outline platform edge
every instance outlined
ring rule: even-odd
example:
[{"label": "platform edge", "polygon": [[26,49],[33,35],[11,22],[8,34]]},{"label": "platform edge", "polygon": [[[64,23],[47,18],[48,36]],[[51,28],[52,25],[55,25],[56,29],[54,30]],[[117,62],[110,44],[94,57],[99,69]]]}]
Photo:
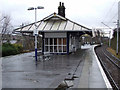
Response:
[{"label": "platform edge", "polygon": [[101,73],[105,83],[107,88],[112,89],[112,87],[104,71],[99,61],[94,49],[96,46],[98,46],[98,45],[94,45],[93,48],[93,52],[95,56],[97,63]]}]

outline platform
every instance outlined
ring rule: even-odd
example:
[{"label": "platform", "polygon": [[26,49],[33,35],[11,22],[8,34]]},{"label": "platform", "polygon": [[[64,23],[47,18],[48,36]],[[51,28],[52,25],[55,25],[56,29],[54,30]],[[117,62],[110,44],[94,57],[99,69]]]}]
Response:
[{"label": "platform", "polygon": [[85,48],[84,46],[83,49],[86,49],[87,48],[85,60],[83,67],[82,72],[79,78],[77,83],[79,83],[75,86],[71,88],[103,88],[105,89],[110,88],[108,89],[112,88],[103,70],[97,57],[94,51],[94,46],[88,49],[88,47]]},{"label": "platform", "polygon": [[6,57],[2,58],[2,87],[5,88],[57,88],[59,84],[60,85],[63,80],[71,75],[76,75],[77,77],[72,81],[74,85],[70,88],[111,88],[111,86],[104,73],[102,70],[102,69],[96,56],[95,55],[94,51],[93,46],[85,46],[81,48],[83,49],[76,50],[78,51],[69,55],[54,55],[52,59],[47,61],[41,61],[37,62],[37,65],[36,65],[34,57],[34,52],[22,54],[11,56]]}]

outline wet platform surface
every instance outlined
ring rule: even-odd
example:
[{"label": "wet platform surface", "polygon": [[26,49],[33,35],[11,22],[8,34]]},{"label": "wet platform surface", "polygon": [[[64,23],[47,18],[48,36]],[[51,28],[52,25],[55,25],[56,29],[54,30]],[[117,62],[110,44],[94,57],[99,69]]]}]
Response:
[{"label": "wet platform surface", "polygon": [[106,85],[103,79],[96,61],[93,53],[92,46],[88,48],[81,47],[84,49],[78,49],[76,53],[68,55],[53,55],[53,58],[50,60],[43,61],[39,61],[36,66],[34,56],[34,52],[23,54],[12,56],[10,56],[2,58],[2,88],[57,88],[58,86],[64,79],[69,77],[69,75],[74,75],[74,74],[79,78],[77,78],[73,81],[74,85],[73,88],[106,88]]},{"label": "wet platform surface", "polygon": [[98,60],[96,60],[96,57],[94,52],[94,48],[92,47],[88,49],[87,48],[86,55],[82,71],[80,76],[79,79],[78,79],[75,81],[74,79],[75,83],[77,81],[77,85],[76,83],[72,88],[103,88],[104,89],[109,87],[110,88],[111,88],[111,84],[110,86],[109,82],[110,81],[103,79],[107,77],[103,76],[103,73],[105,73],[101,71],[99,65],[98,64]]}]

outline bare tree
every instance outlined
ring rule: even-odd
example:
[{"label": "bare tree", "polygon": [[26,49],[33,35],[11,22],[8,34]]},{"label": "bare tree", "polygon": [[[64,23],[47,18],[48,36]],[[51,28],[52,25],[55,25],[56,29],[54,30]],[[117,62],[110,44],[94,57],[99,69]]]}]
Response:
[{"label": "bare tree", "polygon": [[13,28],[11,22],[11,17],[8,15],[2,15],[2,18],[0,22],[1,23],[0,32],[2,36],[2,40],[6,40],[4,39],[9,40],[10,40],[10,36],[12,32]]}]

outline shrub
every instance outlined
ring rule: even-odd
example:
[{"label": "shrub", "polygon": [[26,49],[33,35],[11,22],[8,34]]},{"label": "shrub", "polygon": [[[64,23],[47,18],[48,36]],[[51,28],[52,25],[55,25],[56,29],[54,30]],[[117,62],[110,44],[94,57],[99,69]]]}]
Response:
[{"label": "shrub", "polygon": [[15,48],[17,53],[21,53],[23,50],[23,48],[21,44],[13,44],[14,48]]},{"label": "shrub", "polygon": [[23,49],[21,48],[23,48],[22,45],[18,44],[16,44],[4,43],[2,46],[2,56],[14,55],[17,54],[21,53]]}]

